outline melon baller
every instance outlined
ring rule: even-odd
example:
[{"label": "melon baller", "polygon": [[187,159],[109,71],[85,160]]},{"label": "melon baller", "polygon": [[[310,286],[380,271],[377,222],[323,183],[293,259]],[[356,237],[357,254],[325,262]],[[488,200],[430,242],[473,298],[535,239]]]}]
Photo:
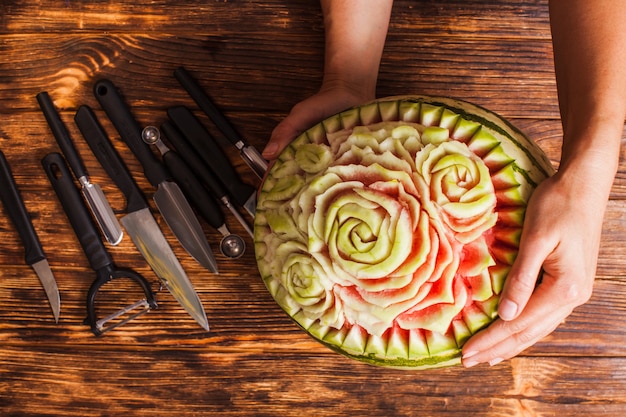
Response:
[{"label": "melon baller", "polygon": [[[96,278],[92,283],[88,291],[87,300],[87,315],[85,322],[96,336],[126,323],[158,307],[155,298],[147,279],[132,270],[117,268],[114,264],[102,241],[97,228],[73,180],[66,163],[60,153],[53,152],[47,155],[42,160],[42,165],[61,203],[92,268],[96,273]],[[96,299],[99,292],[104,285],[115,279],[129,279],[139,286],[145,297],[103,318],[98,318],[96,310]]]},{"label": "melon baller", "polygon": [[[156,146],[162,156],[164,162],[171,174],[203,218],[223,236],[220,242],[220,250],[223,255],[229,258],[234,259],[241,257],[245,251],[245,241],[239,235],[231,233],[226,225],[224,217],[217,203],[178,153],[169,148],[161,139],[160,130],[154,126],[146,126],[142,132],[142,139],[146,144]],[[172,136],[176,133],[165,123],[164,127]]]}]

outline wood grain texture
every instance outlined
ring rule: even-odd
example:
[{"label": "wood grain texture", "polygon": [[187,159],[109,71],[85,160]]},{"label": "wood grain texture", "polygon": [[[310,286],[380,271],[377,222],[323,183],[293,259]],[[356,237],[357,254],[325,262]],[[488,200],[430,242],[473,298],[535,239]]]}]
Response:
[{"label": "wood grain texture", "polygon": [[[113,1],[67,0],[28,2],[7,0],[0,15],[0,145],[14,169],[16,180],[59,285],[62,299],[61,322],[55,324],[37,276],[23,261],[23,248],[14,229],[0,206],[0,415],[5,416],[365,416],[483,416],[487,417],[620,416],[626,415],[626,260],[626,164],[622,158],[607,210],[594,294],[588,303],[578,308],[554,333],[514,359],[497,365],[412,372],[369,366],[337,355],[304,334],[272,300],[257,272],[252,249],[236,261],[216,254],[221,274],[204,271],[178,244],[150,201],[150,208],[202,298],[212,329],[204,333],[167,291],[160,289],[156,278],[127,236],[118,247],[108,247],[116,265],[134,269],[149,279],[158,295],[159,308],[97,339],[84,324],[86,293],[94,275],[41,168],[40,158],[58,149],[34,96],[48,90],[71,134],[94,182],[101,185],[120,217],[126,203],[88,148],[72,119],[81,104],[91,105],[148,199],[155,193],[139,166],[97,104],[91,91],[97,78],[110,78],[119,86],[140,124],[161,124],[169,106],[188,105],[219,140],[242,179],[257,187],[260,183],[173,78],[172,71],[182,64],[194,73],[244,137],[257,148],[263,148],[273,128],[296,102],[315,92],[321,80],[324,40],[320,8],[317,0],[215,1]],[[547,0],[454,1],[396,0],[380,72],[378,95],[428,94],[453,96],[475,102],[506,117],[540,145],[557,167],[560,156],[561,130],[553,69]],[[107,288],[106,301],[134,301],[138,295],[130,283],[122,282]],[[207,237],[216,251],[220,234],[202,222]],[[227,215],[228,227],[245,237],[242,226]]]}]

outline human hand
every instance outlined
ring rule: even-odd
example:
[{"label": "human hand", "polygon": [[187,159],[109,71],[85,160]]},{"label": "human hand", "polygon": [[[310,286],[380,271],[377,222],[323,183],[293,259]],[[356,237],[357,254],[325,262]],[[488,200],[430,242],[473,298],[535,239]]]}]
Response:
[{"label": "human hand", "polygon": [[314,95],[300,102],[293,107],[288,116],[279,123],[274,129],[269,140],[262,153],[263,157],[269,160],[276,159],[282,150],[294,139],[308,128],[334,114],[353,106],[361,104],[374,98],[358,89],[352,89],[344,85],[335,85],[331,83],[327,83]]},{"label": "human hand", "polygon": [[[463,347],[463,366],[470,367],[483,362],[492,365],[515,356],[552,332],[572,313],[573,309],[587,301],[591,295],[597,262],[602,224],[607,199],[592,190],[594,185],[579,178],[566,178],[558,173],[539,184],[529,202],[518,255],[505,284],[501,297],[498,311],[500,317],[486,329],[473,336]],[[542,281],[537,286],[537,279],[543,267]]]}]

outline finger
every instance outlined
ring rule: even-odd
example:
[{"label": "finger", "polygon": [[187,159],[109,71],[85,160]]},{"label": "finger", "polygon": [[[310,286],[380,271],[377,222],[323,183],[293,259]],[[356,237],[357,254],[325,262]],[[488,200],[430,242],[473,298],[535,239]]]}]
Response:
[{"label": "finger", "polygon": [[474,353],[470,352],[463,355],[463,366],[470,367],[482,363],[487,363],[494,365],[502,361],[516,356],[545,337],[553,332],[562,322],[565,317],[572,311],[566,308],[562,308],[551,319],[532,323],[525,327],[521,328],[511,322],[507,322],[500,320],[494,324],[492,331],[499,333],[489,342],[494,342],[488,349]]},{"label": "finger", "polygon": [[543,236],[533,234],[522,237],[517,257],[505,282],[503,290],[501,294],[498,309],[498,314],[501,319],[507,321],[513,320],[519,316],[526,306],[535,289],[536,285],[543,263],[553,251],[555,246]]},{"label": "finger", "polygon": [[465,345],[463,351],[464,363],[471,365],[484,362],[490,362],[496,359],[507,359],[517,354],[538,341],[554,330],[571,312],[573,308],[571,304],[557,305],[554,298],[558,296],[559,288],[542,284],[538,288],[528,306],[519,317],[511,321],[497,320],[486,329],[473,336]]}]

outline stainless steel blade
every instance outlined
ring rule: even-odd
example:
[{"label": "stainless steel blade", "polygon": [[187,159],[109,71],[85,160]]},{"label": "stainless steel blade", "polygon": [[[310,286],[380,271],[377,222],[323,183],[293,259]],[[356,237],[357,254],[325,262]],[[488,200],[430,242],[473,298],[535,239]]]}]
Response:
[{"label": "stainless steel blade", "polygon": [[264,179],[268,167],[268,163],[261,155],[257,149],[251,146],[247,145],[240,148],[240,154],[242,158],[260,179]]},{"label": "stainless steel blade", "polygon": [[237,210],[231,203],[228,197],[224,196],[221,200],[222,202],[229,210],[234,216],[240,224],[241,224],[251,237],[254,237],[253,229],[250,226]]},{"label": "stainless steel blade", "polygon": [[256,193],[252,193],[244,204],[244,208],[253,218],[255,217],[256,203]]},{"label": "stainless steel blade", "polygon": [[176,183],[169,181],[163,181],[158,187],[153,199],[166,222],[182,245],[192,257],[211,272],[218,273],[217,263],[207,241],[200,223],[181,190]]},{"label": "stainless steel blade", "polygon": [[48,262],[46,258],[31,265],[38,277],[45,291],[51,307],[56,322],[58,322],[60,315],[60,297],[58,287]]},{"label": "stainless steel blade", "polygon": [[146,208],[128,214],[121,219],[122,224],[138,249],[167,289],[172,295],[203,328],[209,331],[209,324],[202,304],[192,284],[161,231],[148,208]]},{"label": "stainless steel blade", "polygon": [[113,245],[119,244],[123,237],[123,230],[109,203],[100,186],[96,184],[90,183],[86,177],[81,177],[79,180],[82,186],[82,193],[102,232],[107,241]]}]

